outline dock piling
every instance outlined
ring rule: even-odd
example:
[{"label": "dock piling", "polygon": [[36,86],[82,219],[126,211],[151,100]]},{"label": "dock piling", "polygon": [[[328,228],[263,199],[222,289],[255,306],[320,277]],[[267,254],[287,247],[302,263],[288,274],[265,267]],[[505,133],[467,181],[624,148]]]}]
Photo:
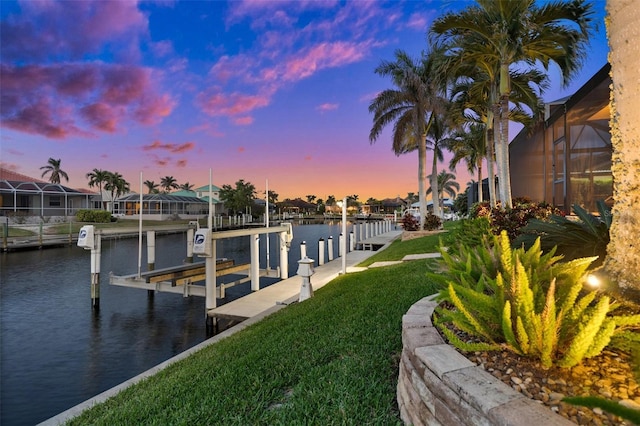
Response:
[{"label": "dock piling", "polygon": [[259,234],[254,235],[250,236],[251,240],[251,266],[250,270],[251,280],[251,291],[257,291],[260,289],[259,280]]},{"label": "dock piling", "polygon": [[101,249],[101,234],[95,235],[94,248],[91,249],[91,305],[93,310],[99,310],[100,298],[100,271]]},{"label": "dock piling", "polygon": [[334,258],[333,238],[334,237],[330,236],[327,241],[328,251],[328,260],[333,262]]},{"label": "dock piling", "polygon": [[325,261],[325,240],[322,238],[320,238],[318,244],[318,265],[324,265]]},{"label": "dock piling", "polygon": [[[147,231],[146,238],[147,236],[147,270],[151,271],[155,269],[155,231],[149,230],[151,231]],[[147,294],[149,299],[153,299],[154,295],[154,290],[147,290]]]},{"label": "dock piling", "polygon": [[189,228],[188,230],[187,228],[187,255],[186,262],[189,263],[193,263],[193,248],[194,232],[195,232],[193,228]]}]

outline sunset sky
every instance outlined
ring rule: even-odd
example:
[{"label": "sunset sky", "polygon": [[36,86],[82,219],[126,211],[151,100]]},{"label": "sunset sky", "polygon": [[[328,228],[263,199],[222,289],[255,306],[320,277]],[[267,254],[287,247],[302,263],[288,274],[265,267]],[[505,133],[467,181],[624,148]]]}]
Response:
[{"label": "sunset sky", "polygon": [[[360,200],[401,196],[417,191],[417,152],[396,157],[391,150],[390,131],[385,132],[375,144],[368,142],[372,119],[367,106],[377,93],[392,86],[390,81],[373,73],[380,60],[392,60],[395,49],[403,49],[416,58],[426,46],[426,32],[433,19],[444,11],[461,8],[470,3],[459,1],[233,1],[79,1],[27,0],[19,2],[0,0],[0,161],[3,167],[38,179],[49,157],[59,159],[70,180],[62,184],[75,188],[87,188],[86,173],[95,168],[122,173],[134,191],[139,191],[139,178],[157,181],[170,174],[180,183],[208,184],[210,168],[217,186],[245,179],[264,192],[266,178],[280,200],[313,194],[320,198],[358,194]],[[549,101],[571,94],[606,63],[608,49],[604,29],[605,1],[594,1],[598,26],[585,67],[568,88],[561,87],[559,71],[552,69],[552,85],[543,98]],[[470,178],[463,164],[456,171],[462,190]]]}]

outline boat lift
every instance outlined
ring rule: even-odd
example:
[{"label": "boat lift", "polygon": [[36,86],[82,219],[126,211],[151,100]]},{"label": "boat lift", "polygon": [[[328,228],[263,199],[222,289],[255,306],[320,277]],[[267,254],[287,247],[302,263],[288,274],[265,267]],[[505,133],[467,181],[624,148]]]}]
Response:
[{"label": "boat lift", "polygon": [[[110,284],[154,291],[177,293],[186,296],[202,296],[206,297],[205,306],[205,313],[208,331],[214,327],[214,318],[207,314],[217,306],[217,298],[225,298],[225,288],[242,283],[250,281],[252,292],[260,289],[259,280],[260,276],[266,276],[284,279],[288,278],[288,252],[293,237],[292,226],[289,222],[278,226],[264,227],[212,232],[207,227],[196,230],[193,239],[193,254],[206,258],[204,262],[182,265],[121,276],[110,275]],[[239,237],[250,237],[251,263],[241,265],[234,265],[232,261],[217,259],[216,254],[216,240]],[[269,265],[261,271],[259,267],[259,235],[273,233],[279,233],[280,263],[278,268],[272,270]],[[246,277],[231,283],[217,285],[217,277],[229,274],[247,275]],[[205,281],[205,286],[194,283]]]}]

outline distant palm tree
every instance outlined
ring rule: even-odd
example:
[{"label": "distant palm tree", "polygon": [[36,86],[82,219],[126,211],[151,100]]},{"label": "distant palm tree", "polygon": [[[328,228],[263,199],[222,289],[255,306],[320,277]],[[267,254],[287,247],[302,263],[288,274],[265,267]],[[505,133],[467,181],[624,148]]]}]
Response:
[{"label": "distant palm tree", "polygon": [[336,204],[336,199],[334,195],[329,195],[326,200],[326,205],[328,206],[332,206]]},{"label": "distant palm tree", "polygon": [[542,65],[547,71],[551,62],[555,63],[563,73],[564,83],[568,83],[586,55],[588,38],[593,28],[593,5],[585,0],[539,4],[533,0],[513,0],[509,1],[477,0],[477,5],[468,7],[462,11],[448,13],[435,20],[431,27],[432,34],[451,43],[452,50],[462,62],[483,65],[487,63],[499,64],[498,81],[498,103],[493,111],[499,118],[499,141],[496,145],[496,153],[501,201],[504,209],[512,207],[510,174],[509,169],[508,134],[510,114],[509,104],[512,91],[511,68],[516,64],[523,71]]},{"label": "distant palm tree", "polygon": [[61,178],[63,178],[68,182],[69,178],[66,172],[60,168],[61,161],[60,159],[48,158],[48,164],[39,168],[44,171],[41,176],[42,177],[50,173],[49,182],[56,184],[61,184]]},{"label": "distant palm tree", "polygon": [[110,172],[108,179],[105,185],[105,189],[110,192],[111,198],[111,211],[113,211],[113,207],[115,200],[124,194],[130,191],[130,185],[119,172]]},{"label": "distant palm tree", "polygon": [[89,180],[88,184],[90,188],[97,186],[99,191],[100,197],[100,204],[101,208],[104,208],[103,203],[103,198],[102,189],[103,185],[108,181],[109,173],[110,172],[95,168],[90,172],[85,175]]},{"label": "distant palm tree", "polygon": [[189,183],[189,181],[178,186],[179,189],[182,190],[186,191],[190,191],[193,189],[194,185]]},{"label": "distant palm tree", "polygon": [[316,199],[317,197],[314,195],[306,195],[307,202],[309,203],[313,203]]},{"label": "distant palm tree", "polygon": [[170,190],[179,188],[178,187],[177,180],[172,176],[166,176],[161,178],[160,186],[162,187],[165,193],[171,192],[170,191]]},{"label": "distant palm tree", "polygon": [[[457,192],[460,188],[460,186],[456,180],[456,176],[454,174],[450,173],[443,169],[437,176],[438,188],[437,200],[438,204],[442,205],[444,198],[445,192],[451,198],[455,198]],[[432,189],[431,187],[427,190],[427,194],[432,193]],[[429,175],[430,182],[433,176]]]},{"label": "distant palm tree", "polygon": [[[450,161],[450,169],[454,170],[456,166],[460,161],[464,160],[467,165],[467,170],[471,173],[477,171],[477,181],[482,183],[482,163],[487,153],[487,147],[485,137],[486,133],[484,124],[477,123],[469,126],[469,131],[457,131],[448,147],[454,154]],[[483,202],[483,197],[481,187],[479,187],[478,194],[478,202]]]},{"label": "distant palm tree", "polygon": [[433,72],[433,56],[426,56],[415,62],[406,52],[399,50],[395,52],[395,62],[384,61],[374,70],[378,75],[391,77],[395,89],[383,89],[369,105],[369,112],[374,114],[373,124],[369,137],[371,144],[376,141],[385,127],[389,124],[394,123],[392,149],[397,156],[418,149],[418,188],[421,216],[420,228],[423,228],[426,215],[426,184],[426,137],[433,119],[433,112],[440,109],[442,102]]},{"label": "distant palm tree", "polygon": [[153,181],[149,180],[145,180],[144,183],[144,184],[147,188],[148,192],[148,194],[153,194],[158,193],[158,189],[159,185]]}]

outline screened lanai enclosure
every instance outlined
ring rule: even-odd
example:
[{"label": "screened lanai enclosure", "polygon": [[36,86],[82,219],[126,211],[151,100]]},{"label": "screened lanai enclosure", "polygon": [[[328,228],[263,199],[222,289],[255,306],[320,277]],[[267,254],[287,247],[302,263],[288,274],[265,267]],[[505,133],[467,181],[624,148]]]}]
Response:
[{"label": "screened lanai enclosure", "polygon": [[[207,201],[196,197],[172,195],[170,194],[144,194],[142,201],[142,213],[145,218],[152,219],[163,220],[175,215],[179,215],[183,218],[203,216],[208,214],[208,210],[209,206]],[[117,199],[114,203],[112,214],[119,214],[127,216],[140,214],[140,194],[131,194]]]},{"label": "screened lanai enclosure", "polygon": [[611,169],[612,151],[609,123],[610,111],[609,105],[611,80],[610,75],[610,65],[607,64],[573,95],[547,105],[547,116],[545,121],[536,127],[532,134],[525,129],[520,132],[510,144],[510,165],[513,197],[527,197],[535,201],[545,201],[571,214],[571,205],[577,204],[592,212],[597,212],[596,201],[603,200],[611,206],[613,191],[613,181]]}]

